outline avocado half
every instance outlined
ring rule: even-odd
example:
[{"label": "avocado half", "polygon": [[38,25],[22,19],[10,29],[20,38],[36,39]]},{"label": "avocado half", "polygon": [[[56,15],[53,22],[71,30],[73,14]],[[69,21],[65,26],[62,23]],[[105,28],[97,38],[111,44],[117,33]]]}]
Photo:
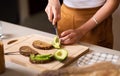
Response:
[{"label": "avocado half", "polygon": [[68,55],[68,51],[65,49],[57,49],[57,50],[54,54],[55,59],[61,61],[62,61],[66,59]]},{"label": "avocado half", "polygon": [[55,36],[53,41],[52,44],[54,48],[59,49],[61,46],[60,40],[59,40],[58,36]]}]

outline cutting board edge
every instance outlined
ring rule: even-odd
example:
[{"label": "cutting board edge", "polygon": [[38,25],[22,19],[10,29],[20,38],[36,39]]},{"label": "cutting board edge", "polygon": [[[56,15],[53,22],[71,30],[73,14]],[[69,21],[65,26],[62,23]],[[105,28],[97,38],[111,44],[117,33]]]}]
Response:
[{"label": "cutting board edge", "polygon": [[55,68],[53,69],[58,69],[63,68],[70,65],[71,63],[72,65],[72,61],[73,62],[78,59],[78,58],[82,56],[88,52],[89,52],[89,48],[87,46],[86,49],[87,47],[86,51],[85,51],[80,54],[75,58],[70,61],[69,61],[61,67],[61,65],[59,68]]}]

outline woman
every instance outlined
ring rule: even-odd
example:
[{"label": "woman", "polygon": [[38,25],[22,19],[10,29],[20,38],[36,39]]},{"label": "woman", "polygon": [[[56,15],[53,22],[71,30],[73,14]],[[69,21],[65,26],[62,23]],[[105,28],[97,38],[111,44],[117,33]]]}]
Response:
[{"label": "woman", "polygon": [[63,0],[63,3],[61,8],[59,0],[48,0],[48,4],[45,10],[48,16],[49,21],[51,21],[54,26],[57,21],[58,30],[62,45],[63,44],[72,44],[79,41],[85,42],[93,44],[98,45],[109,48],[113,48],[113,41],[112,24],[112,13],[116,10],[119,5],[120,0]]}]

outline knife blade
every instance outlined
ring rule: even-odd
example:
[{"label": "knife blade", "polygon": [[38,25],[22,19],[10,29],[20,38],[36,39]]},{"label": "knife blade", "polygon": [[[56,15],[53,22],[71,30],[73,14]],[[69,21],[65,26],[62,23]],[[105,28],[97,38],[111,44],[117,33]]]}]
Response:
[{"label": "knife blade", "polygon": [[59,37],[58,33],[57,22],[54,26],[55,30],[55,34]]},{"label": "knife blade", "polygon": [[59,39],[60,43],[61,41],[59,37],[58,30],[57,23],[54,25],[53,25],[55,29],[55,33]]}]

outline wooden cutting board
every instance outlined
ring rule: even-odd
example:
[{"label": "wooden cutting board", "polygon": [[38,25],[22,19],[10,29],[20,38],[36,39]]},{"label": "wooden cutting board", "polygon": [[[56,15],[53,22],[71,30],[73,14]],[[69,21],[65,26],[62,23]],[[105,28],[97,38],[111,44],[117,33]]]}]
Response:
[{"label": "wooden cutting board", "polygon": [[[88,47],[77,44],[73,44],[75,45],[67,45],[62,48],[64,48],[68,50],[68,57],[65,61],[61,62],[57,61],[58,60],[54,61],[50,62],[51,63],[41,64],[34,64],[30,63],[29,58],[19,54],[19,53],[15,55],[5,55],[6,60],[9,60],[10,61],[26,67],[30,67],[29,68],[38,70],[42,71],[49,70],[53,70],[61,68],[69,64],[75,60],[82,55],[84,55],[84,53],[88,52]],[[41,54],[52,53],[52,54],[58,49],[45,50],[37,49],[32,46],[32,42],[35,40],[40,40],[45,42],[49,42],[49,44],[52,40],[53,42],[53,38],[48,37],[39,35],[37,34],[31,34],[33,35],[23,36],[25,37],[16,38],[9,40],[4,41],[4,44],[5,52],[12,52],[19,51],[19,48],[22,46],[29,46],[33,48],[33,49],[37,51]],[[6,44],[10,41],[15,39],[19,40],[11,44]]]}]

